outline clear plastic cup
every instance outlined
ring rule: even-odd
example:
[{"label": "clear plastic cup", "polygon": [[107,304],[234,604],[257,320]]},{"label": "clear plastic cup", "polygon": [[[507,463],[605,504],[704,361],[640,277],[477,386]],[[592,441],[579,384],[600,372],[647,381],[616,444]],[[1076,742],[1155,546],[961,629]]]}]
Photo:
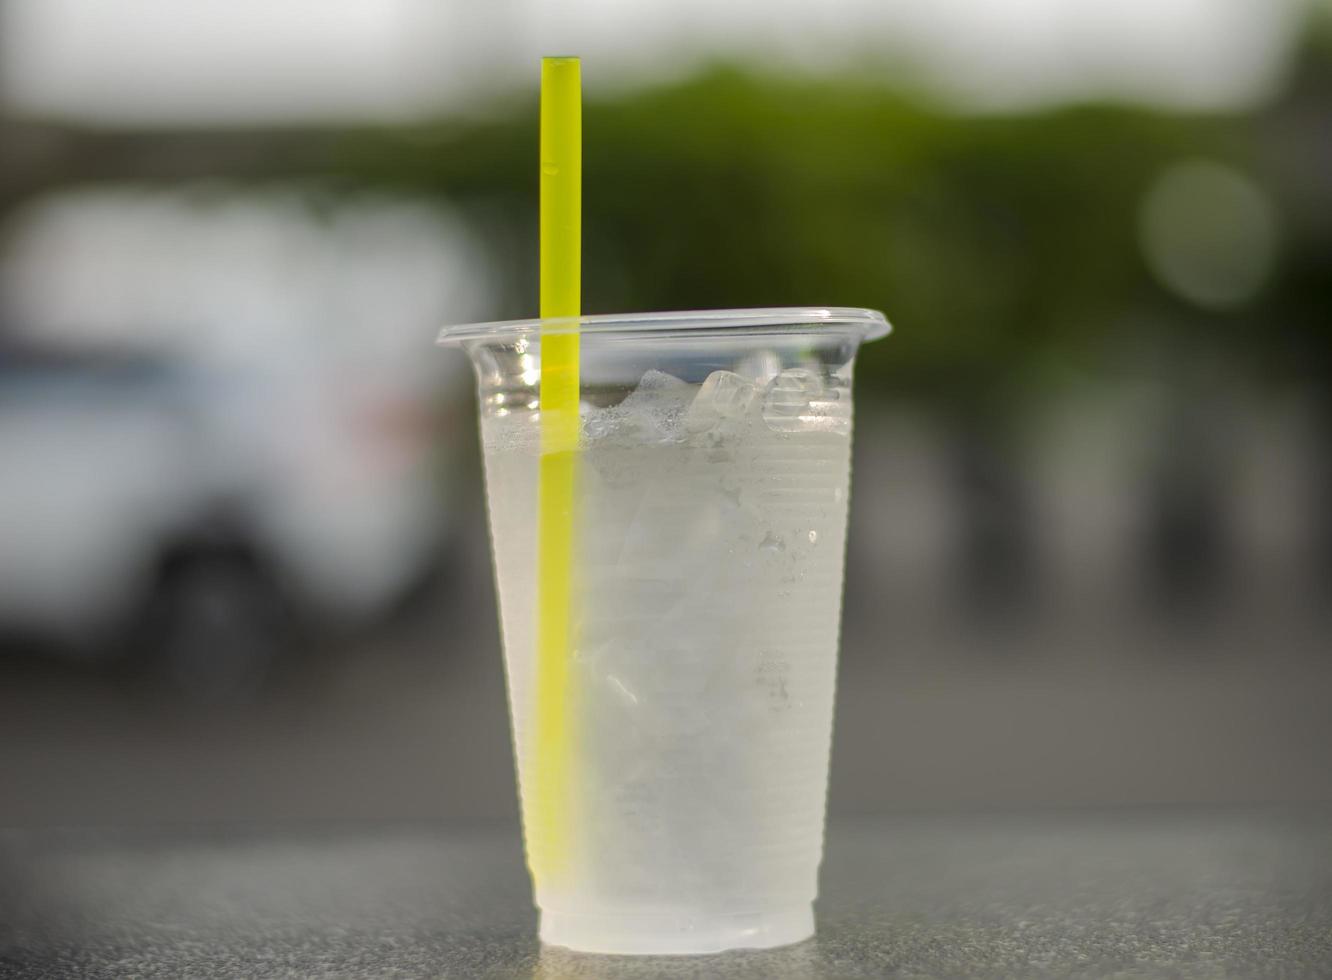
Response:
[{"label": "clear plastic cup", "polygon": [[[544,942],[591,952],[681,954],[789,944],[810,937],[822,847],[846,533],[852,417],[852,369],[858,346],[890,329],[881,314],[861,309],[765,309],[593,316],[567,321],[517,321],[446,328],[440,343],[462,345],[477,371],[489,515],[526,839]],[[566,721],[562,732],[560,814],[535,816],[538,760],[551,757],[536,741],[539,404],[542,335],[576,330],[581,334],[580,430],[575,491]],[[556,849],[559,867],[538,867],[531,856]]]}]

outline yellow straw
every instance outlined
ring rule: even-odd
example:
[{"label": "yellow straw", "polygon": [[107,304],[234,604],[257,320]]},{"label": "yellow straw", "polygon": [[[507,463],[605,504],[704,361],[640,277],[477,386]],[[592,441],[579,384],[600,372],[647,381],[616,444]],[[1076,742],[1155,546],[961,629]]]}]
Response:
[{"label": "yellow straw", "polygon": [[[540,393],[541,450],[539,480],[535,754],[534,759],[534,812],[528,814],[529,863],[538,884],[559,876],[567,864],[570,831],[569,790],[571,746],[570,712],[571,593],[575,481],[579,430],[579,337],[576,329],[563,324],[561,333],[542,327]],[[579,59],[575,57],[543,58],[540,133],[540,314],[543,319],[580,317],[581,237],[581,84]]]}]

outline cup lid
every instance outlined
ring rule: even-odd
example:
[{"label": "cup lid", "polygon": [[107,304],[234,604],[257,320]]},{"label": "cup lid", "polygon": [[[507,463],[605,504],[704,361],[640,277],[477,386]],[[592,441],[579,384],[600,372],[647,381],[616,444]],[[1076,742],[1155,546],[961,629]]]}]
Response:
[{"label": "cup lid", "polygon": [[892,329],[883,313],[870,309],[842,307],[789,307],[748,309],[602,314],[575,317],[497,321],[446,326],[439,333],[437,343],[447,345],[484,341],[494,342],[535,333],[548,335],[570,333],[590,334],[635,333],[654,334],[684,331],[716,331],[773,328],[814,328],[820,330],[842,329],[859,334],[862,341],[874,340],[887,335]]}]

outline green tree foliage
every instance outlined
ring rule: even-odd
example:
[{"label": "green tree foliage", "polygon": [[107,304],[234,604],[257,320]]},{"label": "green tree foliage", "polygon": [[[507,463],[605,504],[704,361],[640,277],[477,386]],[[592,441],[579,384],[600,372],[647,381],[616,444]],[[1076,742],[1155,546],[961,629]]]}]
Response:
[{"label": "green tree foliage", "polygon": [[[1017,116],[966,116],[940,111],[863,80],[783,80],[719,68],[677,85],[589,102],[585,110],[585,308],[588,312],[820,304],[859,305],[884,309],[899,329],[892,342],[867,348],[859,371],[870,387],[984,409],[1042,386],[1049,364],[1096,357],[1103,339],[1119,330],[1134,309],[1171,303],[1152,283],[1138,252],[1137,213],[1142,196],[1163,165],[1186,156],[1232,157],[1243,150],[1234,119],[1181,117],[1122,107],[1081,107]],[[448,197],[473,218],[489,245],[506,289],[505,315],[529,315],[535,310],[536,101],[484,121],[360,135],[348,144],[343,164],[351,177]]]}]

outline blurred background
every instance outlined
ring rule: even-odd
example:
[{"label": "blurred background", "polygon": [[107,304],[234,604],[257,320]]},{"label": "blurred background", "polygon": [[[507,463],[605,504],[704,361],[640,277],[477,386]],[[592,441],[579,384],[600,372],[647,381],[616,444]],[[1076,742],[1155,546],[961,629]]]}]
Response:
[{"label": "blurred background", "polygon": [[897,331],[860,357],[853,511],[830,806],[834,816],[890,810],[1332,802],[1332,13],[1302,0],[828,0],[579,2],[0,0],[0,824],[24,826],[373,819],[516,821],[516,802],[469,376],[460,355],[431,348],[439,324],[536,312],[536,84],[541,53],[585,56],[585,306],[587,312],[787,305],[857,305],[885,309]]}]

